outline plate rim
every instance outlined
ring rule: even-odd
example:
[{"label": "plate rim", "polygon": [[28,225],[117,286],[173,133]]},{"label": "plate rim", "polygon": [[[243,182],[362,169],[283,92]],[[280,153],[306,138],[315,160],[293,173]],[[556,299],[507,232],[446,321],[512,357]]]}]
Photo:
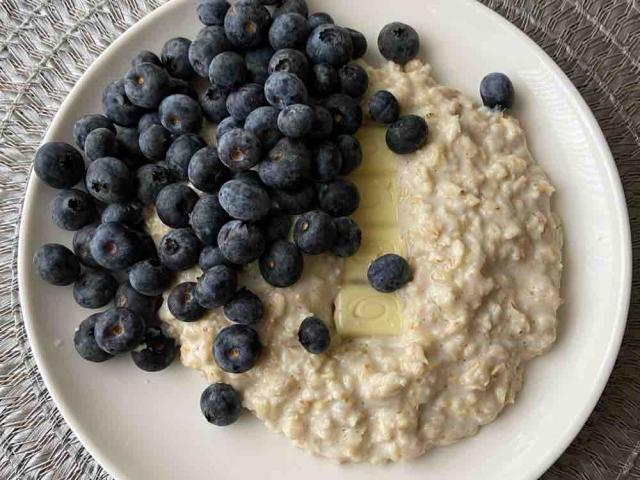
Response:
[{"label": "plate rim", "polygon": [[[566,98],[572,103],[594,142],[594,147],[606,161],[604,168],[611,185],[617,218],[620,224],[620,256],[621,268],[619,274],[622,287],[617,302],[613,325],[615,332],[611,337],[589,401],[585,402],[580,412],[563,432],[563,439],[557,443],[557,448],[546,451],[537,461],[537,468],[532,467],[529,472],[537,479],[559,458],[581,430],[598,402],[609,379],[617,358],[626,328],[631,294],[632,266],[632,252],[630,223],[627,203],[618,169],[606,138],[591,109],[577,88],[551,56],[522,30],[498,13],[476,0],[457,0],[466,8],[475,8],[478,13],[488,17],[521,38],[535,56],[559,79]],[[103,457],[100,449],[85,433],[85,429],[63,401],[45,366],[46,362],[38,346],[37,336],[31,318],[31,300],[26,293],[28,282],[24,273],[32,262],[25,244],[29,234],[27,229],[36,183],[31,169],[22,206],[18,238],[17,266],[20,309],[31,351],[42,379],[56,407],[74,434],[91,455],[109,474],[118,479],[128,478],[118,465]],[[137,21],[113,41],[89,66],[67,95],[48,127],[40,144],[51,141],[50,132],[59,119],[64,117],[78,91],[83,90],[90,79],[92,71],[107,57],[112,55],[149,22],[190,0],[170,0]]]}]

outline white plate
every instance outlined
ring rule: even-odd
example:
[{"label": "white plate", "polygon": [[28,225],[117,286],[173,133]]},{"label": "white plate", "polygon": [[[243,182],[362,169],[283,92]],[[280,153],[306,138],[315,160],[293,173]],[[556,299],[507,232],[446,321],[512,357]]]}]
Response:
[{"label": "white plate", "polygon": [[[162,373],[149,374],[136,369],[127,356],[98,365],[79,360],[72,345],[73,328],[89,313],[74,304],[69,288],[50,287],[37,279],[30,259],[38,245],[49,241],[70,244],[71,235],[56,228],[49,220],[49,202],[55,192],[32,177],[27,192],[20,234],[19,263],[21,301],[28,334],[41,373],[62,414],[85,446],[110,473],[121,480],[162,479],[243,478],[369,479],[382,477],[397,479],[532,479],[538,477],[563,451],[582,426],[600,395],[614,362],[624,329],[630,292],[630,239],[628,217],[618,174],[606,142],[586,104],[558,67],[528,38],[502,18],[475,2],[464,0],[369,0],[365,6],[355,0],[310,0],[311,11],[326,10],[340,23],[362,30],[370,41],[369,56],[375,61],[377,31],[392,19],[413,24],[422,37],[422,56],[434,65],[435,78],[475,96],[481,76],[490,71],[504,71],[513,79],[517,93],[515,114],[527,129],[534,157],[543,165],[558,189],[554,204],[564,221],[566,236],[563,306],[558,341],[552,351],[527,366],[525,385],[516,403],[476,436],[452,446],[438,449],[414,462],[383,467],[364,465],[341,466],[308,455],[246,414],[236,426],[222,430],[208,425],[201,417],[197,401],[206,382],[194,372],[176,365]],[[139,22],[107,49],[78,82],[51,125],[45,140],[72,141],[72,123],[83,114],[100,111],[100,95],[107,82],[125,73],[130,56],[142,48],[158,51],[169,36],[193,36],[199,28],[192,0],[174,0]]]}]

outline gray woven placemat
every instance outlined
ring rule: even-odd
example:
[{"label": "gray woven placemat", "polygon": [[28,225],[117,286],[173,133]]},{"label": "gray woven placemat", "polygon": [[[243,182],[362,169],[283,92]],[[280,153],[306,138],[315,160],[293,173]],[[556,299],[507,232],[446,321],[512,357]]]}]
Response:
[{"label": "gray woven placemat", "polygon": [[[106,479],[110,478],[79,443],[57,411],[40,378],[28,345],[18,302],[15,264],[17,225],[31,158],[53,116],[73,85],[99,53],[117,36],[144,15],[162,4],[165,0],[0,0],[0,449],[0,479]],[[632,226],[634,258],[639,256],[638,216],[640,211],[640,3],[636,0],[481,0],[522,29],[549,53],[575,83],[595,114],[610,144],[623,180]],[[603,396],[584,429],[557,463],[544,475],[544,479],[622,480],[640,477],[640,334],[639,262],[635,262],[633,290],[629,322],[619,359]]]}]

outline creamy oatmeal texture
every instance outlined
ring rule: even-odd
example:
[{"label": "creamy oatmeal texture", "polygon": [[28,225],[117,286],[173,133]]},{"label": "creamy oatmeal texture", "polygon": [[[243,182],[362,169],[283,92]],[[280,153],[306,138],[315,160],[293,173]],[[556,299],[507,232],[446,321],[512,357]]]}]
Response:
[{"label": "creamy oatmeal texture", "polygon": [[[164,304],[159,313],[181,345],[181,363],[204,373],[209,381],[226,381],[242,391],[244,405],[273,430],[284,433],[293,443],[318,455],[344,461],[377,463],[412,459],[435,446],[449,444],[476,433],[479,427],[494,420],[504,407],[513,402],[522,385],[524,362],[546,351],[555,341],[560,287],[562,234],[559,218],[549,208],[554,188],[528,151],[524,133],[515,118],[480,108],[457,90],[437,84],[430,76],[430,67],[414,60],[404,67],[389,63],[379,69],[366,66],[370,80],[369,95],[383,88],[395,94],[405,112],[425,116],[430,128],[427,146],[413,154],[398,157],[397,181],[400,226],[406,255],[414,271],[414,279],[399,292],[404,304],[402,329],[400,335],[340,338],[332,327],[332,346],[326,354],[310,355],[298,344],[297,331],[301,320],[312,313],[332,324],[332,304],[340,285],[342,260],[326,255],[305,258],[304,278],[291,288],[275,289],[263,282],[254,263],[240,275],[240,283],[255,291],[265,303],[265,316],[258,331],[264,348],[260,363],[246,374],[232,375],[217,369],[210,350],[217,331],[228,323],[220,309],[209,312],[205,320],[187,324],[173,319]],[[367,162],[376,162],[376,150],[384,149],[384,129],[365,126],[359,133]],[[152,215],[147,224],[157,241],[166,228]],[[197,268],[180,275],[179,281],[194,280],[200,273]]]}]

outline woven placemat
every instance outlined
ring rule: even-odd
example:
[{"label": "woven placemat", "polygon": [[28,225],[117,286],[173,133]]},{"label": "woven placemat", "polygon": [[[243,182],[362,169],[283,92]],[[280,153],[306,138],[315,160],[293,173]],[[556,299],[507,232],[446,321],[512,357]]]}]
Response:
[{"label": "woven placemat", "polygon": [[[53,116],[73,85],[100,52],[133,23],[162,4],[165,0],[0,0],[0,479],[106,479],[110,478],[79,443],[58,412],[41,380],[28,345],[18,303],[15,259],[18,220],[32,156]],[[640,210],[640,4],[637,0],[481,0],[528,34],[553,57],[576,85],[594,112],[609,142],[624,184],[632,227],[634,257],[638,257],[639,240],[637,221]],[[585,427],[567,451],[542,478],[548,479],[622,480],[640,477],[640,341],[640,302],[638,286],[640,276],[635,274],[629,323],[618,361],[604,394]],[[639,273],[640,264],[636,261],[633,274]]]}]

